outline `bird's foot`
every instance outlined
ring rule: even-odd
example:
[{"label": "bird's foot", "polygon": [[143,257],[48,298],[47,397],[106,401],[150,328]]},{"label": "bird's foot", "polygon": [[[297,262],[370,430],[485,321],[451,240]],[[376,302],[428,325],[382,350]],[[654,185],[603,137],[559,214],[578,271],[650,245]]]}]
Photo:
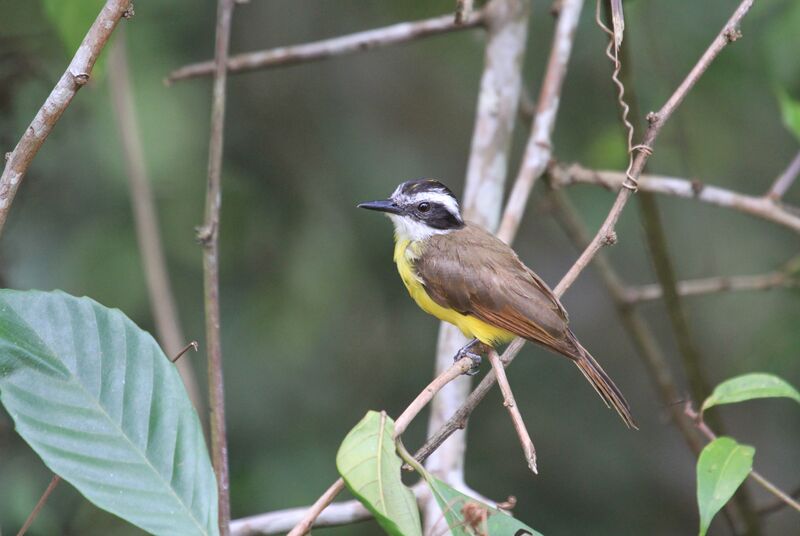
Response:
[{"label": "bird's foot", "polygon": [[476,339],[475,339],[460,349],[459,350],[454,357],[454,362],[457,362],[464,358],[469,358],[472,362],[470,369],[465,372],[466,375],[473,376],[478,373],[482,359],[481,355],[472,351],[476,346],[480,348],[480,342]]}]

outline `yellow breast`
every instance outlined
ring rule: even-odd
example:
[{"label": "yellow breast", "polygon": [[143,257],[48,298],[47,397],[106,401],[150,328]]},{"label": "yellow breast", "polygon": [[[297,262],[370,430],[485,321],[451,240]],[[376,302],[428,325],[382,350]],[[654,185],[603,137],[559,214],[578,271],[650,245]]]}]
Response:
[{"label": "yellow breast", "polygon": [[507,330],[493,326],[475,317],[462,314],[452,309],[441,306],[431,299],[414,269],[414,261],[419,257],[421,250],[419,242],[413,242],[409,240],[397,240],[395,245],[394,258],[399,273],[410,295],[421,309],[441,320],[452,324],[459,328],[466,337],[479,339],[483,343],[493,346],[506,343],[513,339],[515,335]]}]

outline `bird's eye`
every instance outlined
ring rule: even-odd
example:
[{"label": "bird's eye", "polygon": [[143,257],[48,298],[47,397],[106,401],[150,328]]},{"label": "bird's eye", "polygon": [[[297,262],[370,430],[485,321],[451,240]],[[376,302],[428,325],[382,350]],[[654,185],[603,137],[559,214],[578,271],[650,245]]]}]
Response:
[{"label": "bird's eye", "polygon": [[431,207],[430,208],[430,203],[426,202],[421,202],[423,203],[419,203],[417,207],[418,211],[424,213],[429,211]]}]

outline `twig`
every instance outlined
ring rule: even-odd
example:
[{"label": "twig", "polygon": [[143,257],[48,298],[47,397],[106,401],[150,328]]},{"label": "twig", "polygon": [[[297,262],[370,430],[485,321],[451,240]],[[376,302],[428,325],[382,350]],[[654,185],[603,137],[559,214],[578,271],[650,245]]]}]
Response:
[{"label": "twig", "polygon": [[[732,291],[757,291],[783,287],[787,288],[800,286],[800,282],[781,271],[770,272],[770,273],[755,275],[723,276],[681,281],[677,282],[677,291],[682,296],[691,296]],[[629,287],[626,291],[626,302],[633,304],[661,298],[663,294],[660,284],[651,284],[635,287]]]},{"label": "twig", "polygon": [[170,359],[171,362],[175,363],[187,352],[191,349],[197,352],[199,346],[196,341],[191,341],[178,352],[175,356]]},{"label": "twig", "polygon": [[16,193],[33,159],[79,89],[89,81],[92,68],[116,26],[131,5],[131,0],[107,0],[97,18],[89,29],[68,67],[55,86],[15,147],[6,157],[6,164],[0,179],[0,232],[1,234]]},{"label": "twig", "polygon": [[601,247],[616,241],[614,228],[622,210],[632,194],[641,173],[652,151],[653,144],[664,125],[715,58],[729,43],[739,38],[739,23],[752,6],[753,0],[743,0],[723,28],[680,85],[658,112],[648,114],[649,127],[645,133],[643,140],[626,176],[627,181],[622,183],[625,187],[621,188],[611,209],[600,229],[588,246],[555,289],[556,295],[564,292],[575,280]]},{"label": "twig", "polygon": [[800,174],[800,151],[798,153],[783,173],[778,176],[768,191],[766,197],[771,200],[776,201],[782,198]]},{"label": "twig", "polygon": [[505,372],[504,366],[497,353],[494,349],[489,349],[488,356],[491,364],[497,378],[497,382],[503,395],[504,399],[503,405],[507,408],[524,453],[526,461],[529,467],[534,474],[538,474],[535,449],[516,402]]},{"label": "twig", "polygon": [[[745,213],[786,227],[800,234],[800,211],[772,201],[766,198],[746,195],[703,183],[699,181],[656,175],[641,175],[637,186],[640,190],[692,199]],[[598,185],[614,191],[619,190],[626,177],[623,172],[587,169],[577,164],[567,166],[560,164],[551,167],[550,172],[555,187],[588,184]]]},{"label": "twig", "polygon": [[51,494],[57,486],[61,479],[58,474],[54,474],[50,482],[19,531],[18,531],[17,536],[24,536],[24,535],[33,523]]},{"label": "twig", "polygon": [[[470,369],[472,364],[470,359],[465,357],[454,363],[432,381],[411,403],[395,422],[395,438],[399,437],[406,429],[413,419],[436,394],[450,382],[461,376]],[[301,536],[309,532],[316,519],[344,488],[344,480],[340,478],[329,487],[306,512],[300,521],[293,527],[287,536]]]},{"label": "twig", "polygon": [[[492,0],[484,9],[487,37],[475,119],[463,195],[463,212],[466,218],[490,230],[496,229],[500,216],[510,148],[522,86],[522,64],[526,48],[530,0]],[[464,487],[464,463],[466,448],[466,434],[460,433],[455,435],[427,461],[426,468],[445,482],[456,487]],[[471,382],[467,376],[453,382],[433,400],[427,433],[434,433],[461,406],[468,395]],[[453,355],[467,341],[456,327],[442,322],[437,344],[436,367],[437,374],[451,365]],[[429,532],[432,525],[441,514],[436,500],[432,496],[423,507],[425,533]]]},{"label": "twig", "polygon": [[207,350],[212,462],[217,476],[219,511],[219,524],[221,536],[229,535],[230,513],[230,497],[222,358],[220,326],[219,285],[219,255],[218,244],[221,198],[221,174],[222,164],[227,72],[225,68],[229,49],[231,20],[234,6],[234,0],[218,0],[215,39],[215,68],[212,95],[207,189],[204,224],[198,231],[198,238],[203,248],[204,288],[204,297],[206,328],[206,346]]},{"label": "twig", "polygon": [[552,155],[552,135],[561,99],[561,92],[573,46],[576,30],[584,0],[565,0],[560,7],[558,18],[552,41],[549,60],[536,106],[530,133],[520,169],[505,207],[502,220],[497,235],[503,240],[510,244],[518,228],[529,197],[536,181],[545,171]]},{"label": "twig", "polygon": [[[227,63],[229,72],[238,73],[260,69],[265,69],[321,60],[389,46],[416,40],[445,33],[483,26],[485,14],[484,10],[478,10],[462,23],[456,23],[452,14],[423,20],[401,23],[314,42],[235,55],[230,57]],[[214,61],[207,61],[184,66],[171,72],[164,82],[169,83],[186,79],[211,75],[214,71]]]},{"label": "twig", "polygon": [[[800,512],[800,503],[785,492],[781,490],[774,484],[754,470],[750,471],[749,476],[767,490],[789,506]],[[714,441],[717,437],[716,435],[704,421],[703,416],[694,410],[690,401],[687,401],[684,407],[685,414],[692,420],[699,431],[710,441]]]},{"label": "twig", "polygon": [[[174,294],[171,286],[159,230],[158,217],[145,163],[145,159],[135,107],[127,51],[126,28],[122,27],[110,49],[108,65],[108,74],[114,114],[118,127],[127,173],[137,239],[152,312],[161,345],[168,356],[176,354],[185,340],[180,325]],[[177,365],[188,394],[199,415],[205,416],[192,363],[187,359]]]}]

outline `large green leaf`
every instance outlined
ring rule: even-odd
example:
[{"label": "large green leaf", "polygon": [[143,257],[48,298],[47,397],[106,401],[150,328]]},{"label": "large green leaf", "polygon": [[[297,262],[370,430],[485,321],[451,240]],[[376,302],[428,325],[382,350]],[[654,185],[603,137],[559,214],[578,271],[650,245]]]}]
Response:
[{"label": "large green leaf", "polygon": [[713,406],[734,403],[759,398],[782,397],[790,398],[800,403],[800,393],[791,385],[777,376],[764,373],[751,373],[729,379],[718,385],[711,394],[702,404],[701,412]]},{"label": "large green leaf", "polygon": [[[476,534],[520,536],[542,536],[541,534],[513,517],[480,501],[461,493],[425,471],[423,475],[441,509],[453,536],[472,536]],[[436,534],[444,532],[439,529]]]},{"label": "large green leaf", "polygon": [[76,487],[88,500],[152,533],[162,535],[213,535],[218,533],[216,483],[205,446],[201,426],[177,372],[150,335],[143,331],[118,310],[106,308],[88,298],[75,298],[59,291],[53,292],[0,290],[0,400],[13,418],[17,430],[49,468]]},{"label": "large green leaf", "polygon": [[372,512],[378,522],[389,534],[397,536],[421,536],[419,513],[414,495],[401,481],[401,469],[402,463],[396,452],[393,436],[394,430],[394,421],[382,412],[369,411],[366,415],[346,436],[339,449],[336,460],[337,467],[350,491]]},{"label": "large green leaf", "polygon": [[755,449],[749,446],[739,444],[734,439],[727,437],[719,437],[705,447],[701,453],[697,463],[697,497],[700,515],[700,536],[704,536],[714,516],[729,500],[751,471]]}]

